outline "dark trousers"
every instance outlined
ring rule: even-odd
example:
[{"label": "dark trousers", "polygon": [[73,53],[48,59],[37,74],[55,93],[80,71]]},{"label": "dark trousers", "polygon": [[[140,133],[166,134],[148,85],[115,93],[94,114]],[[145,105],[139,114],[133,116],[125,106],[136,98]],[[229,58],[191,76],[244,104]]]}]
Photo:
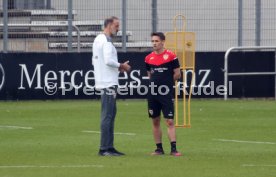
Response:
[{"label": "dark trousers", "polygon": [[113,148],[114,140],[114,125],[116,113],[116,87],[110,87],[106,89],[103,89],[103,92],[101,96],[101,140],[100,149],[102,150],[106,150],[110,148]]}]

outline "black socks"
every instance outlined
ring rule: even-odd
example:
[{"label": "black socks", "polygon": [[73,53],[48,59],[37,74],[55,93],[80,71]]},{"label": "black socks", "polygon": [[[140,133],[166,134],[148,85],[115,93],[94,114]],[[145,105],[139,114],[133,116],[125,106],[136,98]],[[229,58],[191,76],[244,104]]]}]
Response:
[{"label": "black socks", "polygon": [[[177,151],[176,146],[176,142],[174,141],[172,142],[171,143],[171,152],[173,152]],[[162,143],[158,143],[156,144],[157,148],[157,149],[162,150],[163,150]]]},{"label": "black socks", "polygon": [[172,142],[171,143],[171,152],[173,152],[177,151],[176,148],[176,142],[174,141]]},{"label": "black socks", "polygon": [[158,149],[163,150],[162,143],[158,143],[156,144],[157,148]]}]

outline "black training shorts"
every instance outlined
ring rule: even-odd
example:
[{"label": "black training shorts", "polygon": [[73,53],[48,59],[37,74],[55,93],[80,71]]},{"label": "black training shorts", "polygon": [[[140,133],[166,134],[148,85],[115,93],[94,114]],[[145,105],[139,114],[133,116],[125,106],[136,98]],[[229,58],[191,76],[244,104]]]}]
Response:
[{"label": "black training shorts", "polygon": [[149,117],[154,118],[159,117],[161,113],[161,109],[162,110],[163,116],[164,118],[169,119],[173,119],[174,117],[174,100],[172,96],[172,94],[162,95],[150,95],[149,93],[148,98],[148,111]]}]

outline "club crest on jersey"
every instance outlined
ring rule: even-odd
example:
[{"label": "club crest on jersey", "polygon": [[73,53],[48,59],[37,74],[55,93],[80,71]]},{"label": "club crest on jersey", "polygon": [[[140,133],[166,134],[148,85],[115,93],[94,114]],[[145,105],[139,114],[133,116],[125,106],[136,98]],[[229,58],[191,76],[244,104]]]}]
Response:
[{"label": "club crest on jersey", "polygon": [[170,57],[169,56],[168,54],[164,54],[163,57],[164,60],[166,60]]},{"label": "club crest on jersey", "polygon": [[154,58],[155,57],[151,57],[150,60],[153,60]]}]

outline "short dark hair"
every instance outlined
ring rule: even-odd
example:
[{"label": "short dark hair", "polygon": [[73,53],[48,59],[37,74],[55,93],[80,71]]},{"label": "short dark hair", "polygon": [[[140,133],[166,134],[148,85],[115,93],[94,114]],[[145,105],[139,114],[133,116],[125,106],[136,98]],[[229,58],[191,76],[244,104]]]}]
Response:
[{"label": "short dark hair", "polygon": [[164,41],[165,39],[165,37],[164,33],[160,32],[153,32],[152,34],[151,32],[151,37],[156,36],[157,36],[162,40]]},{"label": "short dark hair", "polygon": [[111,17],[105,19],[104,22],[104,27],[106,28],[109,24],[113,23],[114,20],[118,20],[119,18],[115,16],[111,16]]}]

